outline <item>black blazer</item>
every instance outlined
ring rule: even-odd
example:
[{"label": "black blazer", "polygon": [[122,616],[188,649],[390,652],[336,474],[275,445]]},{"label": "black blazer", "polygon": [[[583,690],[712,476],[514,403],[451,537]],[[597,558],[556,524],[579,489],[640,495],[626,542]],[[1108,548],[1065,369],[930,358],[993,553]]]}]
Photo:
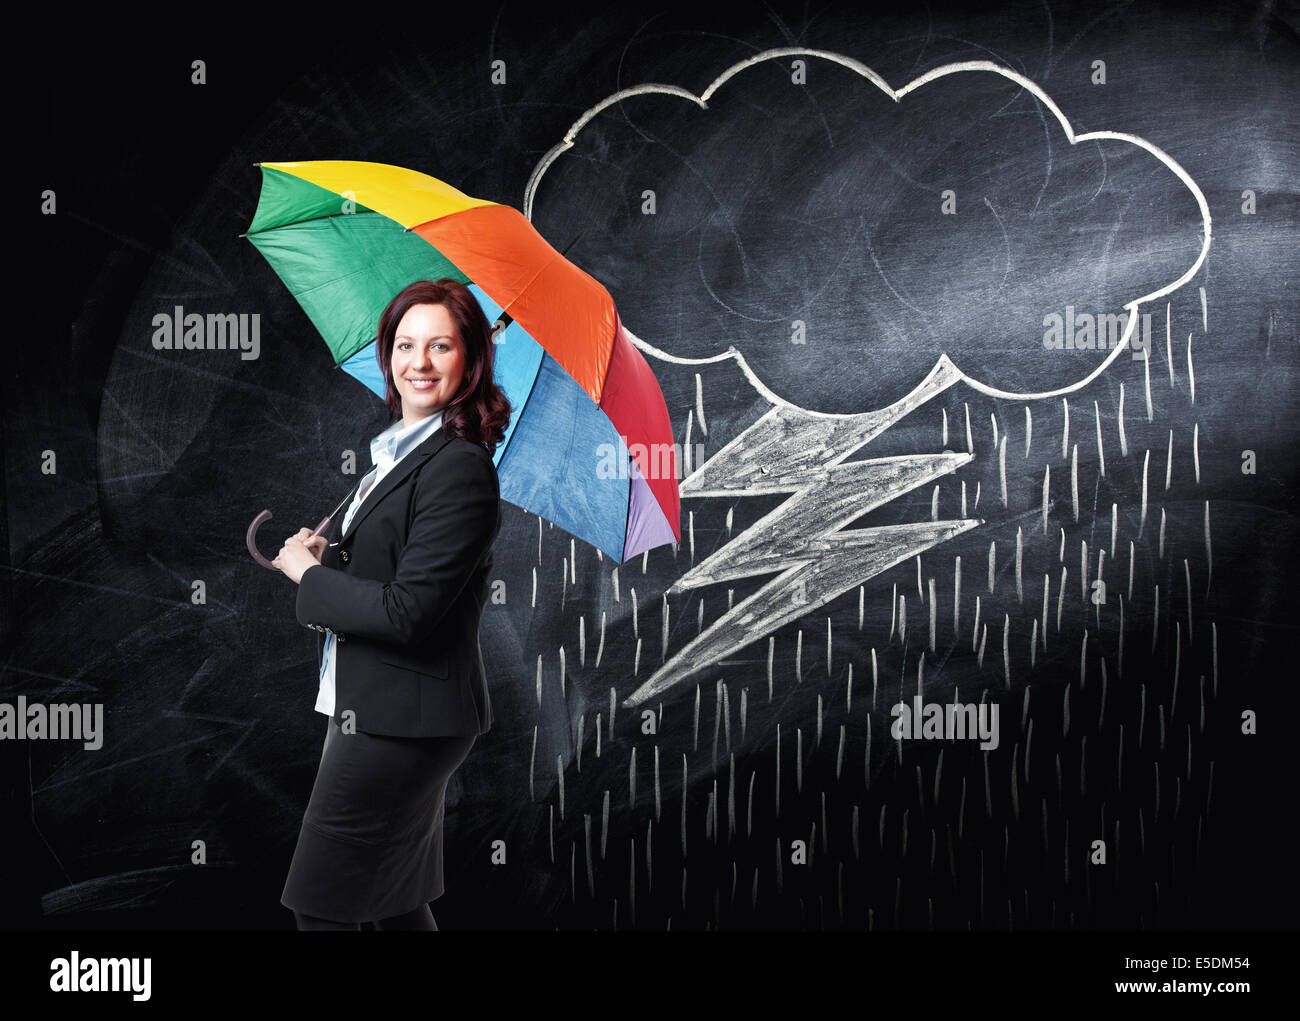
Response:
[{"label": "black blazer", "polygon": [[364,499],[345,532],[300,579],[295,612],[301,624],[319,630],[318,669],[326,630],[335,633],[335,720],[350,710],[357,730],[373,734],[412,737],[486,734],[493,718],[479,642],[479,623],[488,593],[493,556],[492,547],[501,524],[499,482],[492,456],[483,445],[437,430],[402,459]]}]

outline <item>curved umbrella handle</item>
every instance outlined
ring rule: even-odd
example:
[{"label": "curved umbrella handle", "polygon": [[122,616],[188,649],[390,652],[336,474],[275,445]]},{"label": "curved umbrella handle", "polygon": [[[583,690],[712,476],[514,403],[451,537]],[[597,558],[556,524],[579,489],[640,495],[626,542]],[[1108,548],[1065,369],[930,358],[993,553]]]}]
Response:
[{"label": "curved umbrella handle", "polygon": [[248,528],[246,535],[246,546],[253,559],[262,566],[271,570],[279,570],[259,552],[256,542],[257,531],[262,523],[272,518],[272,513],[268,510],[264,510],[257,515]]},{"label": "curved umbrella handle", "polygon": [[[262,566],[271,570],[279,570],[270,561],[266,560],[257,547],[257,532],[261,524],[273,518],[270,510],[263,510],[252,521],[246,533],[246,546],[253,559]],[[318,525],[313,533],[312,538],[318,536],[330,527],[331,517],[327,516]]]}]

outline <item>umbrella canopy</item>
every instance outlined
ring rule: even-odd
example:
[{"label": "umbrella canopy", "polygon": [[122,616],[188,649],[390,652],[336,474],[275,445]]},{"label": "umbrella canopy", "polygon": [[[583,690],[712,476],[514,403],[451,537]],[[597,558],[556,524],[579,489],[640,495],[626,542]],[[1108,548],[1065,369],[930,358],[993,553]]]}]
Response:
[{"label": "umbrella canopy", "polygon": [[352,161],[259,163],[263,179],[258,207],[246,236],[269,261],[326,341],[335,363],[383,399],[385,385],[375,356],[378,318],[394,294],[417,279],[453,278],[468,285],[492,323],[506,313],[512,321],[496,340],[495,378],[513,405],[505,439],[495,451],[502,498],[549,520],[621,562],[657,546],[680,540],[680,501],[671,424],[656,378],[624,329],[606,288],[554,250],[519,211],[505,205],[473,198],[432,177],[398,166]]}]

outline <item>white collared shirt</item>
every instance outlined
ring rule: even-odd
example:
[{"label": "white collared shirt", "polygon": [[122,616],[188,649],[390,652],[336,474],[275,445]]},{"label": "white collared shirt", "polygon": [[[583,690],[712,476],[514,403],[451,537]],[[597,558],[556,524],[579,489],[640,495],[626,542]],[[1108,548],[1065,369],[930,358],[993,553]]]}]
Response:
[{"label": "white collared shirt", "polygon": [[[406,428],[400,418],[371,440],[370,446],[373,468],[362,480],[347,511],[339,536],[346,532],[356,512],[364,500],[399,462],[441,426],[442,412],[437,412]],[[334,653],[335,635],[327,632],[324,648],[316,710],[332,717],[335,710],[336,657]]]}]

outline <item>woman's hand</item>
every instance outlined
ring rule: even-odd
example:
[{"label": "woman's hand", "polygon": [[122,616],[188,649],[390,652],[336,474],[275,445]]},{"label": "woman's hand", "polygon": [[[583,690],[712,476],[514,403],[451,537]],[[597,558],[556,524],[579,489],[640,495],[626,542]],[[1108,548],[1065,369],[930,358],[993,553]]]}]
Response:
[{"label": "woman's hand", "polygon": [[302,575],[309,567],[319,564],[322,553],[328,542],[323,536],[313,536],[309,529],[301,528],[297,534],[286,539],[284,544],[276,557],[270,562],[295,583],[300,583]]}]

